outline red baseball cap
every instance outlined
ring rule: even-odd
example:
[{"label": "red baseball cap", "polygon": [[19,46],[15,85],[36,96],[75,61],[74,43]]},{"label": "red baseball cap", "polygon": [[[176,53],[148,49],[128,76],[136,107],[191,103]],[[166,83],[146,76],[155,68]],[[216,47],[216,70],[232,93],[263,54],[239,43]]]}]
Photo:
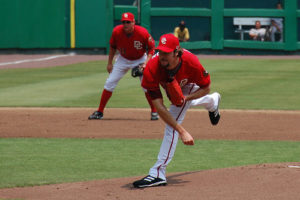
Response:
[{"label": "red baseball cap", "polygon": [[162,52],[166,52],[168,53],[174,51],[174,50],[179,48],[180,47],[178,38],[174,36],[174,35],[170,33],[171,34],[165,34],[160,37],[159,45],[158,45],[156,49],[159,50],[164,51]]},{"label": "red baseball cap", "polygon": [[131,22],[135,21],[134,16],[132,13],[128,12],[127,13],[123,13],[122,16],[121,21],[131,21]]}]

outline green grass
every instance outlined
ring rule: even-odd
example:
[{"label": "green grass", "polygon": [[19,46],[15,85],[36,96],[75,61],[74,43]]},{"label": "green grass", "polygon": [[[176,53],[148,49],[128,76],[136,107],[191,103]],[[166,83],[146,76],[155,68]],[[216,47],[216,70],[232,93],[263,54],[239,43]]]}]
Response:
[{"label": "green grass", "polygon": [[203,63],[211,73],[213,82],[212,81],[213,88],[221,92],[223,96],[222,103],[222,107],[226,108],[243,109],[265,109],[300,110],[300,103],[295,103],[300,101],[299,89],[300,81],[300,60],[286,60],[248,59],[250,60],[242,59],[240,60],[204,60]]},{"label": "green grass", "polygon": [[[155,163],[161,140],[78,139],[0,138],[0,188],[49,184],[67,182],[145,175],[151,166]],[[258,59],[209,59],[200,61],[211,74],[212,84],[212,91],[219,91],[222,95],[221,109],[263,109],[286,110],[300,110],[300,60]],[[106,61],[96,61],[59,67],[35,69],[0,69],[0,107],[97,107],[102,89],[108,75],[106,71]],[[300,147],[299,142],[278,141],[230,141],[198,140],[194,147],[183,146],[180,141],[174,158],[168,168],[168,172],[178,172],[211,169],[262,163],[291,162],[299,162]],[[107,107],[132,107],[143,108],[148,106],[138,79],[131,78],[129,73],[120,81]]]},{"label": "green grass", "polygon": [[[115,139],[39,139],[12,138],[8,139],[0,139],[0,188],[38,185],[89,180],[122,177],[145,175],[156,160],[157,153],[161,144],[161,140],[151,140],[133,139],[129,140]],[[179,142],[174,159],[170,164],[168,168],[168,173],[201,170],[245,165],[262,163],[295,162],[299,161],[300,147],[300,142],[258,141],[231,141],[197,140],[194,147],[186,146]]]},{"label": "green grass", "polygon": [[[222,95],[222,108],[227,109],[255,109],[296,110],[300,110],[300,91],[299,87],[300,83],[300,64],[299,60],[260,59],[209,59],[201,61],[205,68],[211,73],[212,85],[212,91],[219,91]],[[5,107],[23,106],[28,107],[97,107],[104,84],[108,76],[106,69],[106,61],[92,61],[94,62],[82,63],[60,67],[36,69],[6,69],[0,70],[0,106]],[[139,82],[138,78],[132,78],[129,72],[119,83],[107,107],[135,107],[140,108],[148,106]]]}]

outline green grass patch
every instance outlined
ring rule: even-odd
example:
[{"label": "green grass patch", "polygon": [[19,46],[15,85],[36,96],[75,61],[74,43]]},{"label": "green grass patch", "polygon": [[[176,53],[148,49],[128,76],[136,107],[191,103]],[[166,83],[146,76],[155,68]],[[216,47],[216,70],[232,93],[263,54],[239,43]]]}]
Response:
[{"label": "green grass patch", "polygon": [[265,109],[298,110],[300,109],[300,105],[293,106],[293,104],[300,100],[299,90],[300,80],[300,64],[299,60],[258,59],[245,59],[237,60],[203,60],[204,65],[211,73],[213,82],[212,83],[212,88],[218,91],[222,94],[222,107],[226,108],[243,109]]},{"label": "green grass patch", "polygon": [[[212,84],[212,92],[217,91],[221,93],[222,97],[222,101],[221,108],[228,109],[263,109],[286,110],[300,110],[300,94],[299,90],[300,80],[300,64],[299,60],[259,59],[204,59],[200,61],[211,74]],[[94,61],[85,63],[56,67],[36,69],[4,69],[0,70],[0,106],[5,107],[23,106],[28,107],[97,107],[99,103],[100,95],[108,75],[106,68],[106,61]],[[116,107],[147,108],[148,106],[138,78],[132,78],[128,72],[125,77],[120,81],[107,107]]]},{"label": "green grass patch", "polygon": [[[155,163],[161,140],[123,139],[63,139],[15,138],[3,139],[0,139],[0,188],[29,186],[58,183],[90,180],[133,176],[146,175],[150,167]],[[299,162],[300,146],[300,142],[264,141],[239,141],[197,140],[194,147],[186,146],[179,142],[174,158],[168,167],[168,172],[178,172],[191,171],[238,166],[262,163],[293,162]]]},{"label": "green grass patch", "polygon": [[[132,176],[146,175],[150,167],[155,163],[161,140],[82,139],[60,139],[0,138],[0,188],[37,185]],[[211,90],[220,92],[222,96],[221,109],[263,109],[286,110],[300,110],[300,94],[299,90],[300,80],[300,60],[256,59],[205,59],[200,61],[211,74],[212,83]],[[0,69],[0,107],[98,107],[101,92],[108,76],[106,69],[106,61],[95,61],[85,63],[56,67],[36,69]],[[198,140],[193,147],[185,146],[179,142],[174,159],[168,167],[168,172],[183,172],[264,163],[291,162],[299,162],[300,147],[299,142],[278,141],[240,141]],[[132,78],[128,72],[119,83],[107,107],[132,108],[147,108],[148,106],[138,78]],[[168,100],[164,101],[168,104]]]}]

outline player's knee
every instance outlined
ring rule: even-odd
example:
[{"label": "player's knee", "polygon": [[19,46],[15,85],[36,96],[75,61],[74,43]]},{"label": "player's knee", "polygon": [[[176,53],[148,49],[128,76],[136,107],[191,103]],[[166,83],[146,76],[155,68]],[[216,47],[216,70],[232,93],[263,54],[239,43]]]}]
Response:
[{"label": "player's knee", "polygon": [[117,85],[106,85],[105,84],[104,89],[110,92],[113,92],[116,86]]}]

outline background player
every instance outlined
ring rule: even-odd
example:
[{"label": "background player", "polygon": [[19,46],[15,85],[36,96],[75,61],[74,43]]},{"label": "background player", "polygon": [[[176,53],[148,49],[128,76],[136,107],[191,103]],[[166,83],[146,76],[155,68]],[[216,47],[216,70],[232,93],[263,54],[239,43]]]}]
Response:
[{"label": "background player", "polygon": [[[128,12],[122,14],[122,25],[119,25],[114,28],[112,34],[110,41],[110,47],[107,68],[109,75],[104,86],[99,106],[97,111],[90,115],[88,119],[102,119],[103,115],[104,109],[120,79],[127,73],[127,71],[141,64],[145,67],[145,65],[154,53],[155,44],[153,39],[146,29],[142,27],[135,24],[134,14]],[[153,105],[150,96],[145,92],[146,97],[151,108],[151,120],[158,120],[158,115],[156,109]],[[119,54],[115,61],[114,66],[112,63],[117,50],[119,51]]]},{"label": "background player", "polygon": [[[210,76],[200,63],[197,57],[188,51],[180,48],[178,39],[172,34],[166,34],[161,36],[158,47],[159,53],[154,56],[148,63],[145,69],[142,83],[142,87],[145,88],[150,95],[154,105],[157,109],[159,115],[164,121],[166,125],[163,141],[160,150],[157,161],[153,167],[149,170],[149,175],[142,179],[134,182],[133,185],[138,188],[162,185],[166,185],[166,167],[171,160],[174,154],[179,136],[185,145],[194,145],[194,138],[184,128],[181,124],[189,107],[201,105],[205,107],[209,112],[210,121],[214,125],[218,124],[220,117],[218,108],[220,101],[220,93],[207,94],[210,92]],[[170,87],[171,83],[177,83],[178,87],[178,93],[183,93],[183,101],[174,101],[173,97],[174,93],[171,93]],[[163,98],[160,89],[159,84],[166,89],[168,96],[172,103],[169,112],[163,103]],[[174,105],[174,102],[180,102]]]}]

